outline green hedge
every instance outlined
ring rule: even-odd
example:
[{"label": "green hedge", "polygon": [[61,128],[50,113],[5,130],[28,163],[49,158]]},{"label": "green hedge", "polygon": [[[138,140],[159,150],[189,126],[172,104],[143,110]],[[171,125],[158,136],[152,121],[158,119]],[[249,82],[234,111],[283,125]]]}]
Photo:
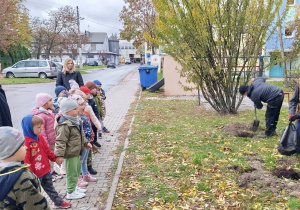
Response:
[{"label": "green hedge", "polygon": [[0,61],[2,68],[3,69],[14,64],[15,63],[21,60],[31,58],[31,55],[28,49],[20,44],[16,44],[18,45],[11,46],[6,53],[4,51],[0,51]]}]

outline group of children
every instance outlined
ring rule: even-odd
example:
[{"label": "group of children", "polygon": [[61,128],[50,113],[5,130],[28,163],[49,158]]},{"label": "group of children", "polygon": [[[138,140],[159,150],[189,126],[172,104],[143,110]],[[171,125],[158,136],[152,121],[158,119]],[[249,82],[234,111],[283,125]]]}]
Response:
[{"label": "group of children", "polygon": [[71,88],[68,92],[64,86],[56,86],[55,91],[56,97],[53,101],[51,95],[44,93],[40,93],[36,95],[36,102],[37,106],[31,110],[31,113],[25,116],[22,121],[23,134],[19,131],[11,127],[0,127],[0,186],[4,188],[0,193],[0,209],[50,209],[47,201],[41,193],[40,184],[54,204],[52,208],[70,208],[71,204],[63,200],[58,194],[53,185],[54,180],[63,177],[55,171],[54,162],[60,167],[60,174],[66,174],[67,199],[79,199],[84,197],[86,191],[83,187],[87,186],[89,182],[95,182],[98,180],[93,176],[98,172],[92,168],[92,147],[101,147],[97,140],[102,137],[102,132],[109,133],[103,123],[106,111],[104,101],[106,97],[100,81],[96,80],[80,87],[75,81],[69,81]]}]

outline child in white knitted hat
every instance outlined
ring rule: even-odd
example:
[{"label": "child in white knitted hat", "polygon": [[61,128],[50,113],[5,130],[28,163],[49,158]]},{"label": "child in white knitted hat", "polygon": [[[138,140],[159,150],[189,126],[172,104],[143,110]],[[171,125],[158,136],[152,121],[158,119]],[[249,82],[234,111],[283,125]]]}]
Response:
[{"label": "child in white knitted hat", "polygon": [[28,170],[29,165],[25,164],[22,164],[26,154],[26,147],[24,144],[25,140],[21,132],[14,128],[4,126],[6,127],[0,127],[0,184],[1,188],[0,193],[0,209],[51,209],[48,204],[46,199],[41,193],[40,181],[32,172]]},{"label": "child in white knitted hat", "polygon": [[76,186],[81,170],[81,166],[80,155],[82,155],[83,149],[85,146],[88,150],[92,147],[90,143],[85,139],[81,119],[78,117],[77,102],[69,98],[61,100],[60,107],[60,111],[62,112],[62,116],[58,117],[55,122],[55,129],[56,135],[55,150],[56,162],[61,165],[64,160],[66,173],[67,199],[79,199],[84,197],[86,190]]}]

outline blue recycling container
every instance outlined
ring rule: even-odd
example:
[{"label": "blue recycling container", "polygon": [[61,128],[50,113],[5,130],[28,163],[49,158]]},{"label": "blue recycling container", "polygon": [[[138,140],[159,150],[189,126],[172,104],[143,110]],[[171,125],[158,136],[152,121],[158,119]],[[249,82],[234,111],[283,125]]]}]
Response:
[{"label": "blue recycling container", "polygon": [[157,82],[157,74],[158,66],[148,65],[143,65],[138,68],[140,77],[140,83],[142,88],[150,87],[152,85]]}]

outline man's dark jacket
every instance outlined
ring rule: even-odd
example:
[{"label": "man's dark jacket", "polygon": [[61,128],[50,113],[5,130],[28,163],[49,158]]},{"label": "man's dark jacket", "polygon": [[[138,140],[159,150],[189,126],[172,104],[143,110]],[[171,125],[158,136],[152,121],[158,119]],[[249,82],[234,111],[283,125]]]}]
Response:
[{"label": "man's dark jacket", "polygon": [[261,109],[263,106],[262,102],[267,103],[268,103],[274,99],[279,95],[282,94],[282,90],[278,87],[270,84],[266,84],[265,81],[265,79],[260,77],[260,78],[255,79],[252,84],[248,87],[247,94],[248,97],[253,101],[255,106],[257,109]]},{"label": "man's dark jacket", "polygon": [[79,87],[83,86],[84,84],[82,77],[80,73],[81,72],[75,71],[71,73],[67,72],[64,74],[60,71],[57,76],[56,82],[56,86],[63,86],[68,90],[70,90],[71,86],[70,88],[69,80],[72,79],[74,80],[78,83]]},{"label": "man's dark jacket", "polygon": [[299,84],[297,83],[294,93],[294,94],[290,100],[289,103],[289,114],[295,114],[296,112],[297,107],[299,102]]},{"label": "man's dark jacket", "polygon": [[0,127],[3,126],[9,126],[13,127],[12,122],[10,110],[8,105],[5,93],[3,89],[2,90],[2,85],[0,85]]}]

